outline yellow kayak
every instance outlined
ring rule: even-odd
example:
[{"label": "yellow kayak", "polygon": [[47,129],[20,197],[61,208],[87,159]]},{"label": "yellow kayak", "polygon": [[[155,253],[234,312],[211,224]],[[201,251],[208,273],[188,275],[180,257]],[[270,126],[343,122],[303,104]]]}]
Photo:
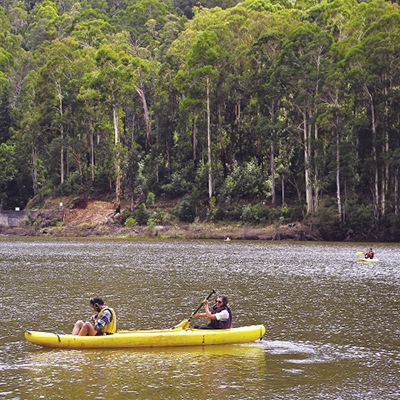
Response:
[{"label": "yellow kayak", "polygon": [[128,348],[151,347],[194,346],[216,345],[223,344],[234,344],[252,342],[262,337],[265,333],[265,328],[262,324],[253,326],[241,327],[222,330],[206,330],[184,329],[179,328],[160,330],[126,331],[120,331],[112,335],[102,336],[80,336],[59,334],[46,332],[28,331],[25,334],[25,338],[31,342],[45,347],[58,348],[81,349],[108,348]]},{"label": "yellow kayak", "polygon": [[379,259],[375,259],[374,257],[374,259],[366,258],[361,258],[360,257],[359,262],[379,262]]}]

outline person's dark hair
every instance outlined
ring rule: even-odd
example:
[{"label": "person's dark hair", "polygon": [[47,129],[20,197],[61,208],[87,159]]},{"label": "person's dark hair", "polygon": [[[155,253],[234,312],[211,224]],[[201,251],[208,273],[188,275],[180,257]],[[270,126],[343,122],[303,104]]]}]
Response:
[{"label": "person's dark hair", "polygon": [[223,305],[227,305],[228,303],[228,296],[227,296],[223,294],[217,296],[220,297],[223,303]]},{"label": "person's dark hair", "polygon": [[99,296],[94,296],[94,297],[90,299],[90,304],[96,305],[94,304],[103,305],[104,305],[104,303],[103,299]]}]

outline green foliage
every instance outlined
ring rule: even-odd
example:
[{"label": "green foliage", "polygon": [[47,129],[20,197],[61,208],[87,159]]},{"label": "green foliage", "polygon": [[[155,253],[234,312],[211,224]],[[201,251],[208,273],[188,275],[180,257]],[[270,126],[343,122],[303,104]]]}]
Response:
[{"label": "green foliage", "polygon": [[65,180],[62,184],[58,185],[55,194],[60,197],[67,196],[73,196],[83,194],[84,188],[82,180],[80,175],[78,171],[75,171],[69,176],[67,180]]},{"label": "green foliage", "polygon": [[179,213],[178,216],[181,221],[185,222],[189,222],[191,223],[195,221],[196,215],[195,209],[193,206],[189,195],[186,195],[183,199],[179,209]]},{"label": "green foliage", "polygon": [[190,187],[190,183],[188,182],[187,181],[184,175],[178,172],[174,172],[171,178],[171,182],[163,186],[162,188],[166,195],[167,195],[171,198],[177,198],[188,192]]},{"label": "green foliage", "polygon": [[154,227],[162,222],[165,216],[165,214],[164,212],[160,212],[154,211],[155,212],[151,212],[148,220],[147,225],[150,227]]},{"label": "green foliage", "polygon": [[307,219],[307,223],[312,225],[314,231],[318,233],[322,239],[327,240],[344,240],[344,232],[341,228],[341,224],[336,207],[328,207],[322,209],[311,216]]},{"label": "green foliage", "polygon": [[374,210],[372,204],[358,204],[353,201],[346,206],[346,214],[345,229],[349,232],[359,232],[367,237],[371,231],[373,231],[376,227],[374,221]]},{"label": "green foliage", "polygon": [[264,205],[258,204],[253,206],[247,205],[243,208],[241,216],[242,221],[246,223],[253,224],[266,224],[272,222],[271,217],[271,212],[269,208]]},{"label": "green foliage", "polygon": [[231,197],[244,198],[250,197],[251,198],[268,195],[268,183],[264,177],[261,167],[254,158],[252,161],[246,162],[241,166],[236,166],[233,172],[227,177],[226,181],[227,191]]},{"label": "green foliage", "polygon": [[131,228],[132,226],[136,225],[136,219],[132,217],[128,217],[130,218],[127,218],[124,224],[127,228]]},{"label": "green foliage", "polygon": [[155,197],[154,193],[150,192],[149,192],[147,196],[146,203],[147,206],[149,207],[153,207],[155,203]]},{"label": "green foliage", "polygon": [[150,217],[150,213],[146,207],[146,206],[143,202],[138,208],[136,211],[135,215],[137,223],[137,224],[142,225],[147,225],[148,221]]}]

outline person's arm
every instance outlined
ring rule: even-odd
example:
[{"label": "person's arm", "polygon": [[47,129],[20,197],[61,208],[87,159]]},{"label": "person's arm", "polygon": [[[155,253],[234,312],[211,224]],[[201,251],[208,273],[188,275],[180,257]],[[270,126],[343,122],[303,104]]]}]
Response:
[{"label": "person's arm", "polygon": [[211,320],[213,319],[217,319],[215,315],[210,312],[208,305],[208,301],[206,298],[203,302],[205,309],[205,313],[197,314],[192,314],[192,317],[203,317],[207,318]]},{"label": "person's arm", "polygon": [[217,319],[215,315],[216,314],[211,314],[211,313],[208,306],[208,301],[206,298],[203,302],[203,303],[205,307],[205,313],[207,318],[211,320]]},{"label": "person's arm", "polygon": [[202,313],[198,314],[192,314],[191,317],[206,317],[206,314],[205,313]]},{"label": "person's arm", "polygon": [[97,319],[94,326],[97,331],[101,331],[107,323],[108,324],[112,319],[112,314],[109,310],[105,310],[101,315],[99,319]]}]

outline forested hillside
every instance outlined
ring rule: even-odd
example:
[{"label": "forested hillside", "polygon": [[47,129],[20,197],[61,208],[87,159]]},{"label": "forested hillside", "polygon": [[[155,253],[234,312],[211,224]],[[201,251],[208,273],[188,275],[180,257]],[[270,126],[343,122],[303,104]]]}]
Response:
[{"label": "forested hillside", "polygon": [[180,208],[177,215],[181,220],[238,221],[254,224],[307,220],[329,238],[347,238],[357,231],[389,240],[400,240],[400,223],[398,194],[400,155],[400,14],[398,4],[379,0],[360,2],[353,0],[317,1],[265,0],[226,1],[206,0],[142,0],[24,1],[2,0],[0,10],[0,194],[3,209],[36,205],[51,196],[80,196],[88,198],[113,198],[117,208],[124,200],[133,212],[141,203],[179,199]]}]

